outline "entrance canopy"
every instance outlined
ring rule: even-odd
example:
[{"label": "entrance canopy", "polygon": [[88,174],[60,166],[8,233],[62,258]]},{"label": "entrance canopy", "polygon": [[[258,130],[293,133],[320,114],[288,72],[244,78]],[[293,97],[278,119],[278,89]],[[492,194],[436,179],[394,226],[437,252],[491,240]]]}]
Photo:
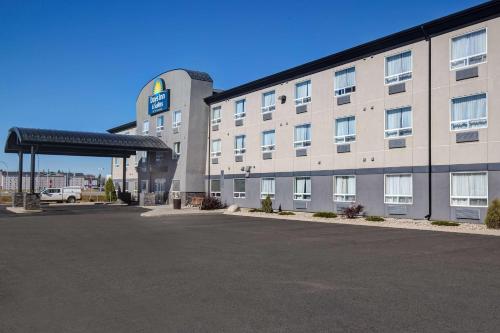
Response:
[{"label": "entrance canopy", "polygon": [[5,153],[31,153],[33,147],[36,154],[81,156],[108,157],[128,157],[136,154],[136,151],[164,151],[168,149],[167,145],[157,137],[151,136],[125,135],[105,133],[82,132],[57,130],[37,129],[13,127],[9,131],[8,137],[6,142]]},{"label": "entrance canopy", "polygon": [[167,145],[157,137],[149,136],[127,135],[113,134],[40,129],[34,129],[14,127],[9,130],[5,148],[5,153],[17,153],[19,157],[18,188],[18,192],[22,192],[22,183],[23,155],[28,152],[31,156],[30,193],[34,194],[35,184],[35,154],[58,155],[82,156],[105,157],[119,157],[123,158],[123,191],[126,192],[126,166],[125,159],[136,154],[136,151],[164,151],[168,149]]}]

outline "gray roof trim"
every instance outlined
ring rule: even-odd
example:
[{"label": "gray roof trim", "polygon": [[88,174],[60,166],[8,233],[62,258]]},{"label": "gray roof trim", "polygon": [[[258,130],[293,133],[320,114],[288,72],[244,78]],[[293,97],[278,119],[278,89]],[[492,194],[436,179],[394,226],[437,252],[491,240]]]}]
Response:
[{"label": "gray roof trim", "polygon": [[132,121],[127,123],[126,123],[112,128],[107,130],[108,133],[115,133],[122,132],[122,131],[134,128],[137,126],[136,121]]},{"label": "gray roof trim", "polygon": [[139,94],[136,99],[136,101],[142,91],[146,86],[146,85],[162,75],[170,72],[180,70],[185,72],[189,75],[191,79],[201,81],[209,82],[213,82],[213,81],[209,74],[205,72],[190,70],[181,68],[177,68],[177,69],[168,70],[158,74],[144,84],[139,91]]},{"label": "gray roof trim", "polygon": [[212,95],[204,99],[208,105],[245,95],[252,92],[271,87],[278,84],[309,75],[354,61],[413,43],[437,36],[447,32],[498,17],[500,14],[500,1],[488,1],[481,4],[413,27],[336,53],[274,74],[257,79]]},{"label": "gray roof trim", "polygon": [[209,74],[205,72],[191,70],[185,69],[181,69],[179,70],[183,70],[188,73],[189,76],[194,80],[204,81],[209,82],[213,82],[213,81]]}]

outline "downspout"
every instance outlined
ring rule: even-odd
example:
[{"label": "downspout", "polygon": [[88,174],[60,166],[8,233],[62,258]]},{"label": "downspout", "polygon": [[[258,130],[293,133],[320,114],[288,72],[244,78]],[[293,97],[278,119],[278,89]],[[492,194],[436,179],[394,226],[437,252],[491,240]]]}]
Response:
[{"label": "downspout", "polygon": [[431,101],[432,93],[432,86],[431,79],[432,69],[431,71],[432,64],[431,60],[432,50],[432,46],[431,37],[428,35],[423,26],[421,26],[422,31],[428,44],[428,214],[424,217],[428,220],[430,220],[432,215],[432,99]]},{"label": "downspout", "polygon": [[208,177],[207,196],[210,196],[211,190],[211,111],[212,113],[210,104],[208,107],[209,110],[208,115],[208,154],[207,158],[208,166],[207,165],[208,171]]}]

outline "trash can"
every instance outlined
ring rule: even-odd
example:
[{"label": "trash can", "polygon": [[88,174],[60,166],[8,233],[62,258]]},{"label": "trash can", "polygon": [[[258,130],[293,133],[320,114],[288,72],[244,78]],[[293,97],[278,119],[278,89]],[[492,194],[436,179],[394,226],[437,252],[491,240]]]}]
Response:
[{"label": "trash can", "polygon": [[173,208],[176,209],[181,209],[181,200],[180,198],[176,198],[174,199],[173,200]]}]

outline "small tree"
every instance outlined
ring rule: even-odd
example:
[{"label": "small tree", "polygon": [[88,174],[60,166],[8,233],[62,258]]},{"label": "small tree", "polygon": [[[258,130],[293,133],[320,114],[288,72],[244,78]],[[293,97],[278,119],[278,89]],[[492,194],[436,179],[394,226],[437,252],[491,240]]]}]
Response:
[{"label": "small tree", "polygon": [[484,221],[488,229],[489,228],[496,229],[500,229],[500,200],[498,199],[494,199],[491,203],[488,209],[486,217]]},{"label": "small tree", "polygon": [[269,195],[267,195],[266,198],[261,201],[261,208],[263,212],[268,213],[273,213],[272,202],[272,201]]},{"label": "small tree", "polygon": [[117,200],[115,188],[112,178],[111,177],[106,181],[105,186],[105,193],[106,199],[108,202],[115,201]]}]

